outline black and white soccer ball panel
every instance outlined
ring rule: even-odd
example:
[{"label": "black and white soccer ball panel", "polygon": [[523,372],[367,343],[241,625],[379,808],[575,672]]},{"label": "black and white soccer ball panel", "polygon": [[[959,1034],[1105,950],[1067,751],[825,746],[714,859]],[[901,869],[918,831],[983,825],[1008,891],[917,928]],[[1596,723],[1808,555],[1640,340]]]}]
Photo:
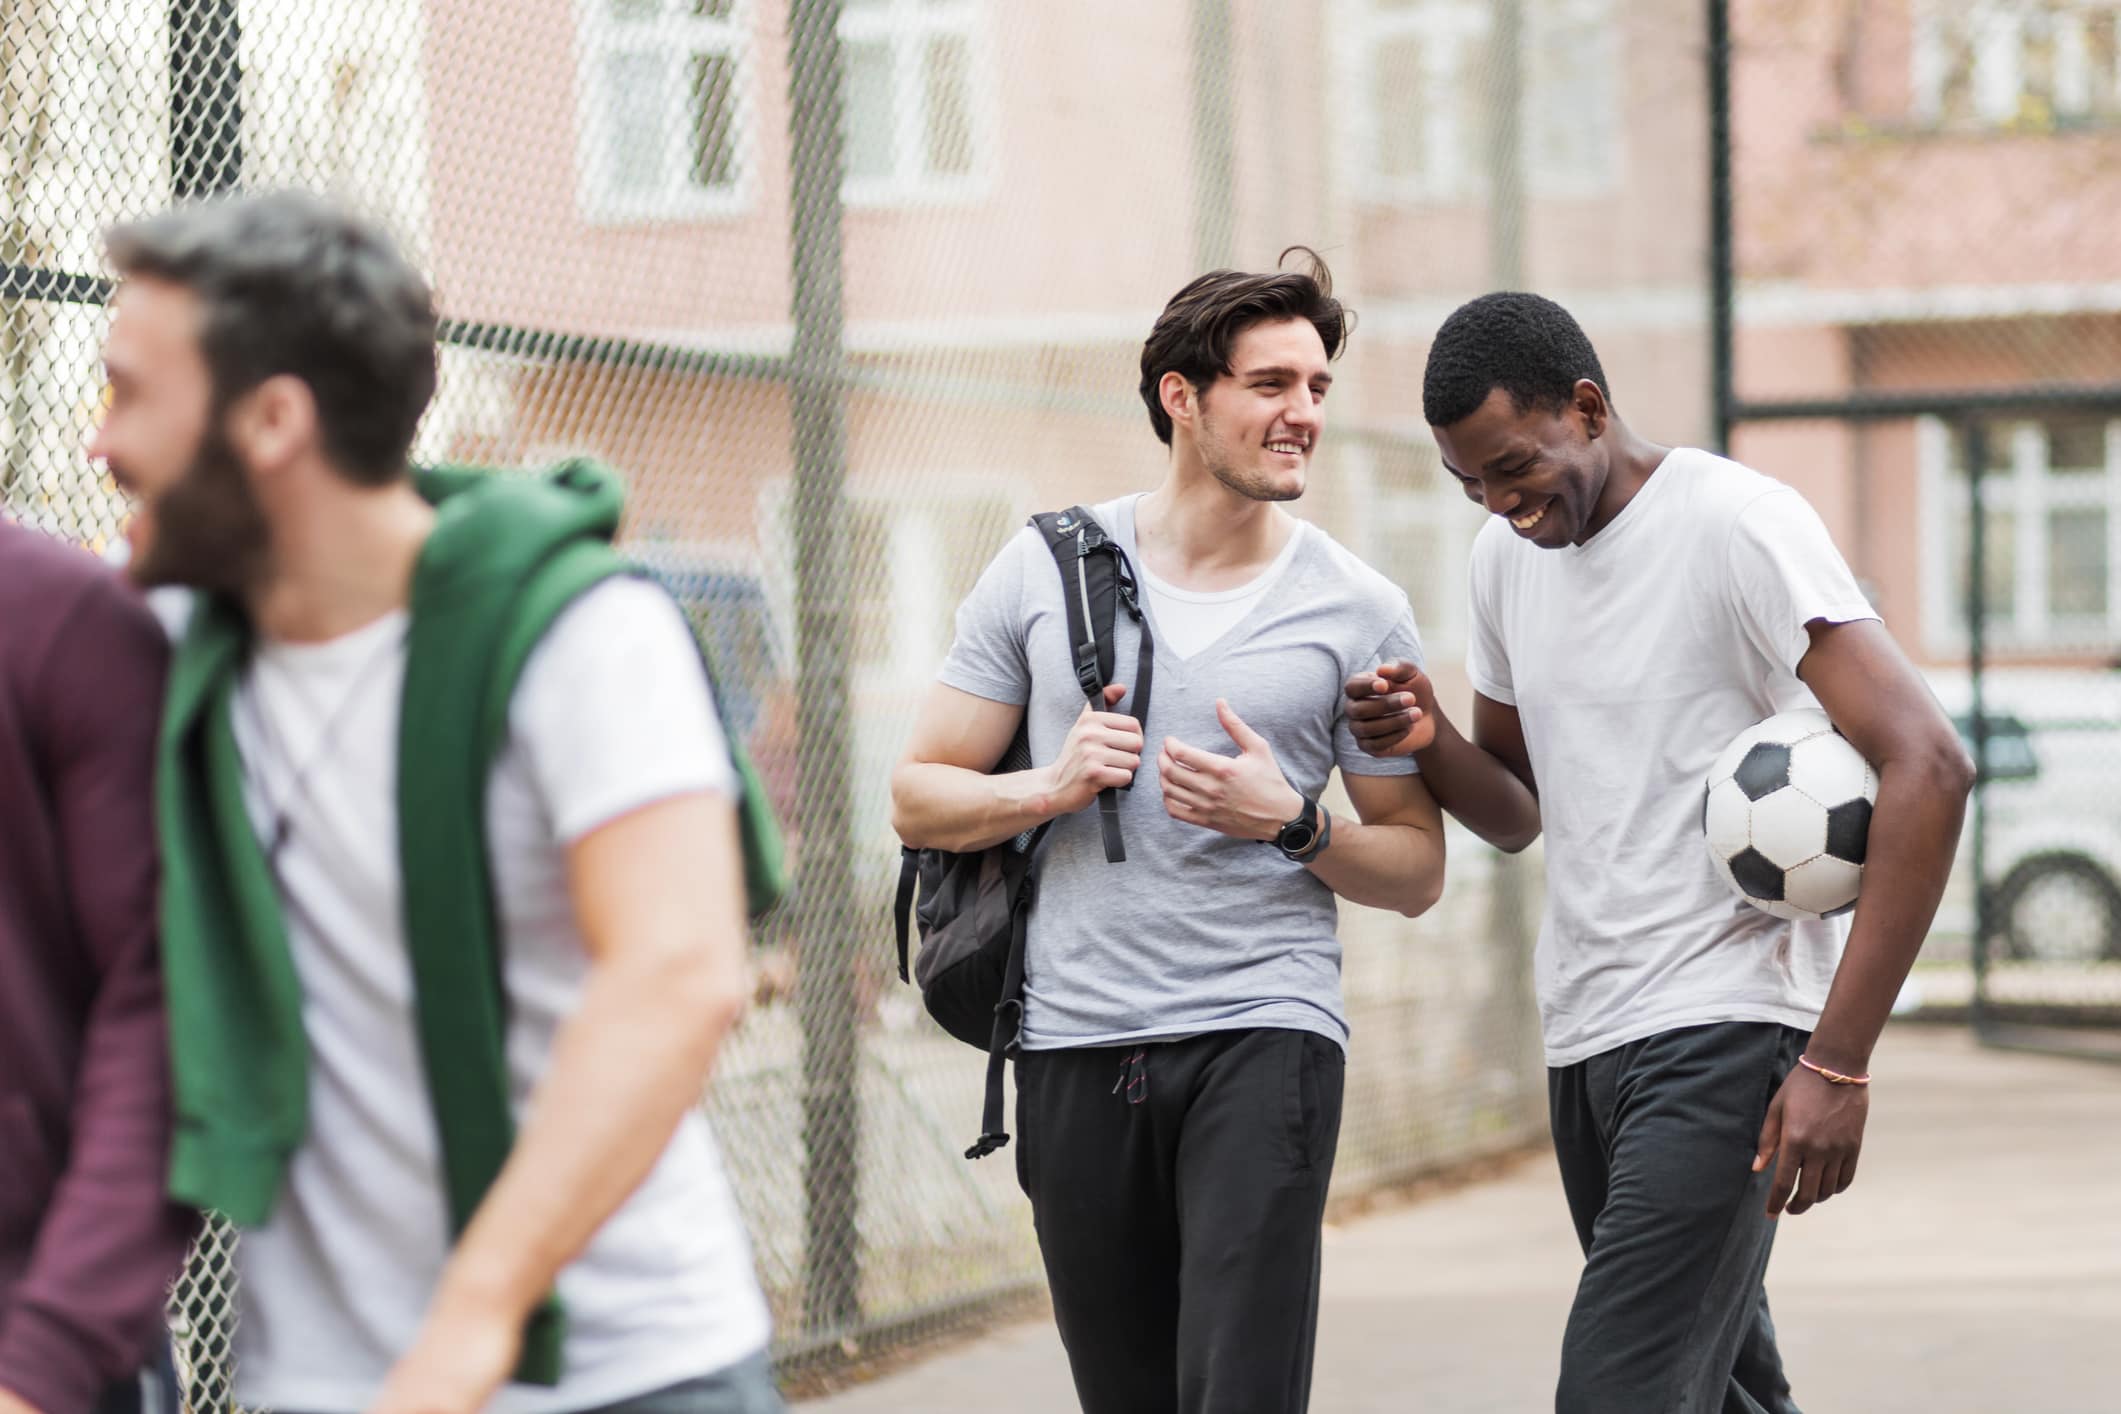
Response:
[{"label": "black and white soccer ball panel", "polygon": [[1877,795],[1877,773],[1819,710],[1801,709],[1775,715],[1741,733],[1718,757],[1707,777],[1703,823],[1712,862],[1728,886],[1749,903],[1777,917],[1795,920],[1831,916],[1852,909],[1860,887],[1871,811]]}]

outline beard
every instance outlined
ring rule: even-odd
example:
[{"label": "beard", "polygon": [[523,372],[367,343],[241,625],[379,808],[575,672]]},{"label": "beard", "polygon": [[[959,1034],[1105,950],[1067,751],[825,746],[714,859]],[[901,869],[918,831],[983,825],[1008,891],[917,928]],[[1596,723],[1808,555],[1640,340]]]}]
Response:
[{"label": "beard", "polygon": [[1200,421],[1199,452],[1204,466],[1220,484],[1246,499],[1261,502],[1286,502],[1301,498],[1305,488],[1304,478],[1300,477],[1293,486],[1279,482],[1266,473],[1240,465],[1232,447],[1223,439],[1206,414],[1204,407]]},{"label": "beard", "polygon": [[270,537],[268,523],[250,487],[245,468],[217,421],[210,423],[197,452],[181,478],[156,499],[148,513],[152,532],[143,550],[128,564],[129,575],[142,587],[178,586],[237,596],[257,583],[267,563]]}]

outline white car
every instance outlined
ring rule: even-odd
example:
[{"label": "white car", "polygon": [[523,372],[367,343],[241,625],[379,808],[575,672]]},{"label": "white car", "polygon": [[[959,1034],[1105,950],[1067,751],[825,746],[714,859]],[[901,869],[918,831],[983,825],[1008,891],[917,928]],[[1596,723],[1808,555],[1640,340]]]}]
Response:
[{"label": "white car", "polygon": [[[1983,677],[1983,714],[1988,728],[1984,876],[1990,887],[1992,937],[2003,958],[2082,963],[2121,959],[2121,671],[1999,669]],[[1934,670],[1929,679],[1971,750],[1974,736],[1966,673]],[[1970,803],[1961,859],[1970,865],[1975,813]]]}]

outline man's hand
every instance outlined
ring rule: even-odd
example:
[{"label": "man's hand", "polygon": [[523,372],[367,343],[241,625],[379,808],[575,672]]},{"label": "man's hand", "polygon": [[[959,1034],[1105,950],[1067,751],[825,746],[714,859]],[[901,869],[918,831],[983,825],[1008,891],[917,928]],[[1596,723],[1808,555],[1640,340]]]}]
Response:
[{"label": "man's hand", "polygon": [[1353,736],[1366,753],[1380,757],[1404,756],[1432,745],[1436,735],[1436,700],[1433,684],[1417,666],[1406,662],[1391,662],[1350,679],[1344,689],[1347,700],[1346,713]]},{"label": "man's hand", "polygon": [[1285,778],[1268,743],[1239,718],[1225,701],[1216,701],[1219,720],[1241,753],[1233,758],[1194,748],[1173,737],[1166,737],[1158,762],[1166,812],[1174,818],[1237,838],[1265,841],[1274,839],[1283,825],[1300,815],[1304,798]]},{"label": "man's hand", "polygon": [[431,1312],[413,1347],[397,1362],[369,1414],[478,1414],[507,1381],[519,1357],[521,1338],[520,1322],[498,1318],[489,1313],[456,1315]]},{"label": "man's hand", "polygon": [[5,1388],[0,1388],[0,1414],[42,1414],[37,1408]]},{"label": "man's hand", "polygon": [[1766,1207],[1767,1216],[1800,1215],[1812,1206],[1846,1190],[1854,1180],[1868,1109],[1867,1086],[1834,1084],[1806,1068],[1793,1068],[1770,1104],[1759,1139],[1753,1172],[1775,1165]]},{"label": "man's hand", "polygon": [[[1047,769],[1051,781],[1047,796],[1054,815],[1072,813],[1088,806],[1103,789],[1129,786],[1139,765],[1144,742],[1141,724],[1127,714],[1094,710],[1087,702],[1064,742],[1058,757]],[[1104,704],[1109,709],[1124,697],[1127,687],[1112,683],[1104,688]]]}]

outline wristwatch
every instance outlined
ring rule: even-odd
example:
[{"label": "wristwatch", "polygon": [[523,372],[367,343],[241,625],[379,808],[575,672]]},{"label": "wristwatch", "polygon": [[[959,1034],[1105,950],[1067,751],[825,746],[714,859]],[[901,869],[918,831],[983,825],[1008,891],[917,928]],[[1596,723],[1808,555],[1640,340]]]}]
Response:
[{"label": "wristwatch", "polygon": [[1297,818],[1282,825],[1271,843],[1286,857],[1296,862],[1306,862],[1327,846],[1330,840],[1331,820],[1329,812],[1315,799],[1304,798],[1301,811]]}]

